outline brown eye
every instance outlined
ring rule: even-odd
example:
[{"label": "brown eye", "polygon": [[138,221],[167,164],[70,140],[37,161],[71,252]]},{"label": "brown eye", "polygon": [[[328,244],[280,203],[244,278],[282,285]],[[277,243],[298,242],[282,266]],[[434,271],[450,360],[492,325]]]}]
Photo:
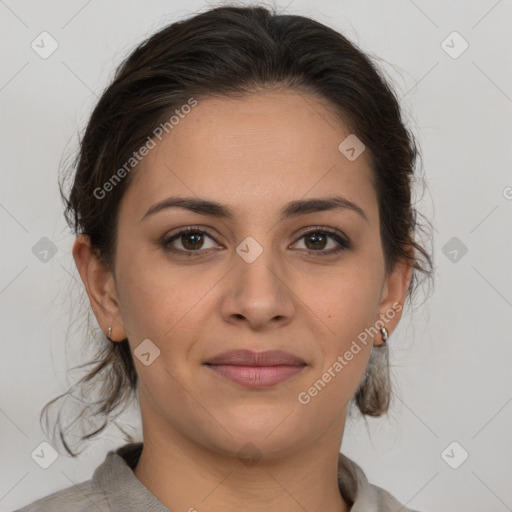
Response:
[{"label": "brown eye", "polygon": [[[190,253],[187,255],[192,255],[195,253],[203,252],[207,249],[214,247],[214,245],[204,248],[205,240],[205,236],[212,240],[214,239],[205,231],[195,228],[186,228],[163,241],[163,245],[166,250],[179,253]],[[176,244],[180,244],[181,246],[176,247]]]},{"label": "brown eye", "polygon": [[[336,232],[324,229],[316,228],[303,234],[300,239],[304,239],[305,241],[306,250],[311,253],[319,253],[314,256],[333,255],[351,247],[350,242],[346,238],[341,236]],[[334,247],[330,249],[325,250],[329,243],[329,239],[334,240]]]}]

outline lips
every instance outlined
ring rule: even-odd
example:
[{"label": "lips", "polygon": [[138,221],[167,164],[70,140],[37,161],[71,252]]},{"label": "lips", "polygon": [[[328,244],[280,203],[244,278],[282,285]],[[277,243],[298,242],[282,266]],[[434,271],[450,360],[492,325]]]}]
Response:
[{"label": "lips", "polygon": [[255,352],[248,350],[233,350],[218,355],[208,360],[205,365],[219,376],[245,387],[254,388],[260,388],[274,386],[288,379],[301,372],[307,365],[301,358],[289,353],[277,350],[272,350],[260,352]]},{"label": "lips", "polygon": [[289,353],[277,350],[272,350],[260,352],[255,352],[248,350],[232,350],[218,355],[207,361],[206,364],[221,365],[265,366],[276,366],[280,365],[301,366],[306,364],[301,358]]}]

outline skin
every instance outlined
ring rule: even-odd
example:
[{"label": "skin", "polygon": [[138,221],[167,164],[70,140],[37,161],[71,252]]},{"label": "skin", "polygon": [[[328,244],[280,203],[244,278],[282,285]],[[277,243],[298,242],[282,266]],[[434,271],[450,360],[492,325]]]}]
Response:
[{"label": "skin", "polygon": [[[307,391],[367,327],[371,326],[396,303],[403,304],[411,276],[411,266],[402,262],[386,276],[380,236],[377,196],[373,186],[368,150],[351,162],[337,148],[351,132],[319,99],[289,91],[263,92],[242,98],[204,98],[142,161],[120,204],[114,272],[103,267],[92,252],[87,237],[79,236],[74,244],[73,255],[97,319],[105,332],[112,325],[112,340],[128,338],[132,352],[146,338],[160,349],[160,354],[148,367],[134,356],[139,382],[139,395],[145,445],[134,475],[165,505],[172,510],[245,511],[275,510],[342,511],[350,510],[338,489],[336,469],[348,405],[364,374],[373,346],[383,343],[378,334],[305,406],[298,401],[299,392]],[[258,390],[246,388],[220,377],[202,364],[208,359],[227,350],[244,348],[253,350],[280,349],[301,357],[308,364],[299,374],[275,386]],[[169,208],[140,221],[150,207],[171,195],[200,197],[227,205],[236,212],[235,220],[219,219],[177,208]],[[335,192],[360,206],[368,219],[348,209],[315,212],[279,222],[280,210],[288,201],[332,196]],[[187,226],[207,229],[213,238],[202,236],[203,245],[185,235],[170,244],[174,249],[204,251],[194,258],[166,252],[161,239]],[[323,245],[302,234],[316,225],[341,231],[353,245],[338,254],[320,256],[339,245],[329,237]],[[256,240],[264,251],[249,264],[235,250],[248,235]],[[243,464],[238,456],[249,441],[258,452],[253,464]],[[391,335],[402,314],[398,312],[385,325]]]}]

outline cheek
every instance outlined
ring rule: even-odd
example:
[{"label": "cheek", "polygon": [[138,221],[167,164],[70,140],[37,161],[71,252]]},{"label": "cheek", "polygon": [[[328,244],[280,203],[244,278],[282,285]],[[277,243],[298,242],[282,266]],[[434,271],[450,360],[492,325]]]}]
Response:
[{"label": "cheek", "polygon": [[135,341],[147,338],[157,341],[164,332],[172,328],[172,319],[179,316],[181,303],[177,294],[181,288],[181,283],[175,273],[165,272],[156,261],[150,261],[141,253],[125,250],[118,259],[116,270],[119,295],[118,297],[124,324],[129,336]]},{"label": "cheek", "polygon": [[219,276],[213,269],[211,272],[199,271],[197,266],[182,267],[172,266],[163,255],[151,256],[141,251],[137,254],[133,252],[119,261],[117,276],[119,284],[119,301],[124,324],[134,348],[143,340],[149,338],[160,350],[162,356],[170,361],[181,361],[190,349],[191,341],[200,338],[200,331],[209,315],[207,309],[211,307],[212,289],[218,284]]},{"label": "cheek", "polygon": [[324,280],[322,290],[308,296],[309,304],[325,322],[327,335],[330,340],[329,347],[334,343],[339,349],[347,340],[356,336],[367,327],[377,320],[378,305],[380,301],[381,279],[372,269],[358,264],[342,268],[329,274]]},{"label": "cheek", "polygon": [[[323,296],[311,296],[311,303],[316,303],[316,314],[326,322],[317,336],[318,363],[310,377],[301,389],[297,399],[306,416],[306,422],[311,421],[309,428],[315,428],[315,417],[322,415],[326,416],[325,421],[334,421],[344,409],[358,388],[367,366],[372,348],[372,338],[365,330],[374,324],[376,319],[379,289],[371,274],[358,275],[354,266],[351,272],[342,273],[338,279],[329,279],[329,287]],[[327,409],[332,412],[326,414]]]}]

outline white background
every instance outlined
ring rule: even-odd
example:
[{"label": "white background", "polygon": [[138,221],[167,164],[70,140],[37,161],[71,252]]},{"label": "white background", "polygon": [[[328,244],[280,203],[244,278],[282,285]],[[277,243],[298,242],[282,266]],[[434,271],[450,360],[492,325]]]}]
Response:
[{"label": "white background", "polygon": [[[360,1],[297,0],[276,4],[288,13],[308,15],[340,31],[376,58],[395,83],[409,122],[421,145],[428,190],[419,207],[434,223],[435,289],[427,302],[402,322],[390,339],[396,398],[388,417],[348,422],[341,450],[362,466],[371,482],[388,490],[409,507],[423,511],[512,511],[512,371],[512,328],[511,237],[512,199],[511,147],[512,135],[512,1],[427,1],[416,0]],[[82,340],[85,324],[67,331],[73,316],[68,307],[75,294],[77,273],[70,253],[73,239],[64,222],[56,178],[61,160],[76,148],[76,136],[119,63],[139,41],[166,24],[209,6],[205,2],[149,1],[4,1],[0,2],[2,43],[0,85],[2,186],[0,190],[1,251],[0,304],[2,314],[0,432],[0,511],[9,511],[62,488],[89,479],[107,451],[123,442],[107,434],[76,460],[62,456],[44,471],[29,456],[45,438],[38,421],[41,407],[71,384],[65,373],[71,361],[86,362],[67,350],[73,339]],[[60,44],[56,52],[44,60],[31,47],[31,42],[45,30]],[[469,43],[469,48],[455,60],[444,51],[440,43],[455,30]],[[455,440],[470,456],[458,469],[452,469],[440,455]],[[44,264],[31,252],[34,245],[45,236],[59,248],[54,257]],[[441,249],[454,236],[469,249],[456,263],[450,260]]]}]

